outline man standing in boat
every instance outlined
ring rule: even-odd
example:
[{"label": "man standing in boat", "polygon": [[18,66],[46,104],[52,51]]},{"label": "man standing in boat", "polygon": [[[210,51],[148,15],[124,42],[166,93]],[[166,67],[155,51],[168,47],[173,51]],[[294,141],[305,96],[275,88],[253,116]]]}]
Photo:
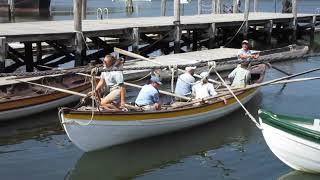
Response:
[{"label": "man standing in boat", "polygon": [[249,48],[249,44],[248,40],[243,40],[242,43],[242,49],[240,49],[237,55],[239,60],[248,60],[257,59],[259,58],[259,54],[257,53],[252,52]]},{"label": "man standing in boat", "polygon": [[[190,66],[185,68],[186,72],[178,77],[177,84],[176,82],[175,94],[182,96],[185,96],[190,97],[192,94],[192,86],[193,86],[195,82],[195,77],[194,79],[193,75],[195,71],[196,67],[192,67]],[[178,101],[184,101],[183,99],[177,98],[175,99]]]},{"label": "man standing in boat", "polygon": [[161,108],[160,98],[159,91],[160,85],[162,85],[162,82],[161,82],[159,77],[157,76],[151,76],[150,83],[146,85],[143,86],[138,95],[135,102],[136,106],[141,108],[144,110],[160,110]]},{"label": "man standing in boat", "polygon": [[[100,80],[96,87],[95,93],[99,95],[99,91],[103,88],[105,88],[107,93],[108,93],[105,97],[101,98],[101,106],[108,110],[114,110],[118,111],[123,108],[124,108],[125,102],[125,90],[126,92],[124,85],[123,72],[121,71],[112,71],[108,72],[102,72],[100,78]],[[117,67],[118,67],[119,63],[116,58],[110,55],[105,56],[105,57],[103,61],[103,68],[106,69],[111,69]],[[115,101],[120,101],[120,105]]]}]

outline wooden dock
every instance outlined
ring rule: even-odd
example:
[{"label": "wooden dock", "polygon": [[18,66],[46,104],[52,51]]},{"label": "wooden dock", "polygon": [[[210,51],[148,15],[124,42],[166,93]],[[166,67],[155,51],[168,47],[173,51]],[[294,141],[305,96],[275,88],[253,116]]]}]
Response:
[{"label": "wooden dock", "polygon": [[[92,53],[87,51],[85,46],[80,48],[81,58],[80,65],[100,58],[109,53],[113,52],[113,47],[118,47],[131,50],[142,55],[147,56],[156,51],[160,51],[164,54],[169,54],[173,52],[185,52],[189,50],[195,51],[200,50],[204,47],[208,49],[216,48],[226,44],[236,33],[239,28],[243,29],[237,36],[243,34],[251,40],[250,33],[260,32],[259,36],[265,36],[271,38],[273,29],[282,30],[288,34],[288,30],[296,32],[294,18],[299,23],[306,23],[309,28],[313,30],[320,16],[315,14],[297,14],[296,18],[291,14],[269,13],[256,12],[249,15],[248,20],[248,26],[243,26],[245,22],[243,13],[225,14],[212,14],[188,16],[181,16],[179,23],[174,22],[175,18],[170,16],[130,18],[99,20],[82,20],[82,31],[78,32],[74,30],[74,21],[69,20],[61,21],[47,21],[15,23],[6,23],[0,24],[0,61],[6,59],[10,59],[16,63],[6,66],[5,72],[11,72],[15,70],[19,67],[25,65],[27,71],[33,71],[35,67],[39,70],[45,70],[37,65],[55,66],[75,60],[79,54],[79,39],[84,39],[94,44],[93,48],[97,50]],[[56,51],[45,58],[42,53],[42,45],[43,41]],[[24,44],[24,53],[19,52],[9,45],[14,42],[19,42]],[[103,37],[119,38],[119,44],[110,44],[104,41]],[[179,46],[175,46],[178,42]]]}]

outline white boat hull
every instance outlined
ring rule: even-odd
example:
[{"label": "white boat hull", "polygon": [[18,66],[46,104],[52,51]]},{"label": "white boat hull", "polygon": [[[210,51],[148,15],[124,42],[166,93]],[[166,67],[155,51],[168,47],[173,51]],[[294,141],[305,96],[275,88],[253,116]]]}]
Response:
[{"label": "white boat hull", "polygon": [[320,173],[320,144],[315,143],[290,134],[281,130],[275,128],[267,124],[263,123],[261,119],[260,120],[263,129],[262,132],[266,142],[269,147],[274,154],[283,162],[292,168],[296,170],[312,173]]},{"label": "white boat hull", "polygon": [[58,107],[69,104],[76,101],[79,101],[79,96],[76,96],[72,95],[63,98],[45,103],[37,105],[34,105],[26,107],[15,109],[4,111],[0,111],[0,121],[6,121],[12,119],[23,117],[34,114],[49,110]]},{"label": "white boat hull", "polygon": [[[131,121],[123,120],[113,121],[103,120],[105,121],[97,120],[87,121],[76,119],[71,119],[65,118],[63,113],[59,114],[64,128],[71,141],[81,149],[87,152],[96,150],[116,145],[147,137],[153,136],[186,128],[209,122],[228,114],[240,107],[239,103],[233,103],[224,107],[203,113],[197,113],[192,115],[170,118],[159,119],[141,120],[129,120]],[[254,97],[257,91],[255,91],[241,101],[245,103]]]}]

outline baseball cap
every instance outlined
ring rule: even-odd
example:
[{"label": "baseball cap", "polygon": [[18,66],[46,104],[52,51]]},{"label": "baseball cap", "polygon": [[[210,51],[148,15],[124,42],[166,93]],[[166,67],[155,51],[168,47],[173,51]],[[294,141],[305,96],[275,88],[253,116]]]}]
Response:
[{"label": "baseball cap", "polygon": [[242,44],[248,44],[249,43],[248,40],[244,40],[243,39]]},{"label": "baseball cap", "polygon": [[207,78],[209,75],[209,73],[207,72],[203,72],[199,75],[203,78]]},{"label": "baseball cap", "polygon": [[162,85],[162,83],[159,77],[157,76],[151,76],[151,79],[150,80],[160,85]]},{"label": "baseball cap", "polygon": [[194,66],[189,66],[184,69],[187,71],[194,70],[198,67]]}]

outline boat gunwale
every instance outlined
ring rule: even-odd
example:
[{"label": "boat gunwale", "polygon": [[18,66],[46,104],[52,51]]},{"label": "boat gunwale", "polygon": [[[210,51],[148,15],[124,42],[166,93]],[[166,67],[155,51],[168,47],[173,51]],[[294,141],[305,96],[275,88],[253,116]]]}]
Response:
[{"label": "boat gunwale", "polygon": [[[94,111],[94,115],[97,116],[116,116],[145,115],[163,114],[181,112],[198,109],[201,108],[206,108],[212,106],[218,106],[217,108],[213,108],[212,110],[216,110],[220,108],[223,108],[227,106],[232,105],[235,103],[237,103],[234,97],[230,96],[231,97],[227,99],[230,101],[231,100],[233,101],[227,104],[226,104],[221,100],[215,102],[211,104],[205,103],[206,104],[201,104],[201,106],[191,106],[175,109],[156,111],[145,111],[125,112],[113,112],[103,111],[97,112],[99,111]],[[60,109],[63,111],[64,116],[73,115],[82,115],[87,116],[85,115],[91,116],[93,112],[89,110],[85,111],[81,110],[77,110],[70,108],[64,107]],[[258,89],[259,88],[254,88],[252,89],[246,90],[242,92],[238,95],[238,99],[240,95],[240,100],[244,99],[255,93]],[[198,112],[201,113],[205,113],[203,112]]]},{"label": "boat gunwale", "polygon": [[316,131],[311,129],[306,128],[302,126],[297,125],[289,121],[301,122],[305,123],[306,122],[310,122],[310,123],[314,121],[315,120],[311,118],[293,117],[285,115],[279,115],[272,112],[260,109],[259,112],[259,116],[262,122],[277,129],[281,130],[292,135],[300,137],[300,138],[309,140],[315,143],[316,143],[320,144],[320,131]]}]

